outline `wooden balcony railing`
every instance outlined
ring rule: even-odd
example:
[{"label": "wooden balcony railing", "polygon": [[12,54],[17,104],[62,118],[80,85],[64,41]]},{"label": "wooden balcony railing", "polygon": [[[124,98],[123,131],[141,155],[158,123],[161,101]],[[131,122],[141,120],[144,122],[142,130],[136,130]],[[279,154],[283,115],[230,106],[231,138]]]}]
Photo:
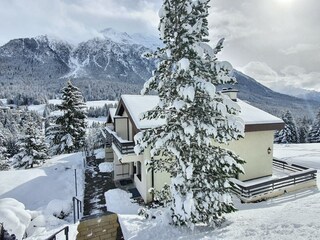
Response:
[{"label": "wooden balcony railing", "polygon": [[316,179],[317,170],[305,168],[305,167],[293,164],[294,165],[289,165],[285,162],[280,160],[274,159],[273,162],[273,166],[276,168],[290,171],[294,172],[287,176],[277,179],[269,180],[264,182],[251,185],[247,185],[239,183],[241,181],[233,181],[235,186],[233,190],[235,193],[241,197],[248,199],[253,197],[271,192],[275,190],[302,183],[312,180]]},{"label": "wooden balcony railing", "polygon": [[122,154],[130,154],[134,153],[134,147],[135,145],[133,141],[130,141],[124,140],[117,136],[117,134],[113,131],[107,128],[106,129],[105,133],[106,135],[106,141],[107,139],[106,145],[109,146],[107,145],[111,146],[112,144],[113,143],[117,148],[120,152]]}]

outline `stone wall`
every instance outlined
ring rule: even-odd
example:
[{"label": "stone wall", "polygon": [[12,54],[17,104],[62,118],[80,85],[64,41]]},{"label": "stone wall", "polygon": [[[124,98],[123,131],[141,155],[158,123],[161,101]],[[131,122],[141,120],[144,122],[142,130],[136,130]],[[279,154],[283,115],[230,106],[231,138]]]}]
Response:
[{"label": "stone wall", "polygon": [[111,212],[106,212],[108,213],[98,215],[94,215],[84,218],[81,220],[79,226],[78,224],[78,229],[77,240],[84,240],[88,239],[93,240],[114,240],[119,239],[118,232],[118,228],[120,227],[118,223],[118,219],[117,215]]}]

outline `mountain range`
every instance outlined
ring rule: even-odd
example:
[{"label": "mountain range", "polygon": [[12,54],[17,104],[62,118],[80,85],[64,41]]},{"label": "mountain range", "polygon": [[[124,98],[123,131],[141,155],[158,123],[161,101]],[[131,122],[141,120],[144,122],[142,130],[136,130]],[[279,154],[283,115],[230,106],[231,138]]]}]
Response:
[{"label": "mountain range", "polygon": [[[108,28],[100,32],[100,36],[81,43],[75,46],[65,41],[46,36],[15,39],[0,47],[0,98],[13,98],[20,94],[28,94],[37,98],[38,94],[45,98],[56,96],[67,79],[71,78],[82,90],[86,99],[91,100],[119,97],[121,93],[138,93],[144,83],[151,75],[152,71],[155,67],[155,62],[144,58],[143,54],[161,46],[160,40],[153,36],[138,34],[129,34],[120,32]],[[240,89],[239,97],[269,112],[280,116],[284,110],[289,109],[298,117],[307,116],[312,117],[319,108],[319,101],[305,100],[275,92],[242,73],[235,70],[233,73],[238,81],[236,88]]]},{"label": "mountain range", "polygon": [[154,62],[146,59],[141,56],[144,52],[150,51],[149,49],[155,48],[156,41],[149,37],[144,38],[139,33],[131,36],[125,33],[119,33],[111,29],[106,29],[101,32],[102,37],[91,39],[74,46],[66,42],[45,36],[30,38],[15,39],[10,41],[0,48],[0,80],[23,79],[27,78],[36,79],[47,79],[76,78],[105,79],[115,81],[134,83],[143,83],[151,74],[152,69],[154,69]]}]

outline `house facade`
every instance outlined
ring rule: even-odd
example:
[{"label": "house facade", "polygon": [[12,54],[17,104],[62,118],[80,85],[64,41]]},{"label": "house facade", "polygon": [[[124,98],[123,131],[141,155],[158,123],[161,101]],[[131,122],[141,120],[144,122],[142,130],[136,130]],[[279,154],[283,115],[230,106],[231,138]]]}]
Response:
[{"label": "house facade", "polygon": [[[156,106],[159,100],[158,96],[122,95],[118,107],[114,113],[113,122],[109,122],[106,131],[107,135],[111,136],[106,151],[111,160],[113,156],[114,170],[114,180],[132,179],[135,185],[145,202],[152,202],[152,196],[148,191],[151,187],[160,190],[165,183],[170,183],[170,178],[168,173],[160,172],[147,171],[145,161],[150,159],[150,152],[147,148],[142,154],[138,155],[134,154],[134,136],[141,130],[158,126],[165,124],[165,120],[139,120],[142,113],[152,109]],[[272,175],[273,147],[274,135],[274,131],[282,129],[285,126],[282,120],[253,106],[236,98],[236,91],[230,91],[225,91],[241,108],[241,112],[240,117],[244,120],[245,126],[245,138],[232,142],[226,147],[233,151],[246,161],[244,166],[245,174],[238,175],[238,180],[243,181],[260,178]]]}]

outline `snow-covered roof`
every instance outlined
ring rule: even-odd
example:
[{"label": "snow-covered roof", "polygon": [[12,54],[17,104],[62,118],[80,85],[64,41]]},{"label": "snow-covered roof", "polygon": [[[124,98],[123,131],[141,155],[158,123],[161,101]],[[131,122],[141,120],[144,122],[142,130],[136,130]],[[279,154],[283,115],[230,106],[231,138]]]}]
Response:
[{"label": "snow-covered roof", "polygon": [[165,120],[163,119],[151,120],[140,120],[140,118],[141,114],[149,110],[151,110],[156,106],[159,101],[159,97],[157,96],[147,95],[141,96],[143,95],[122,95],[121,97],[127,109],[135,124],[138,129],[143,129],[150,128],[158,126],[165,124]]},{"label": "snow-covered roof", "polygon": [[[147,111],[152,109],[156,106],[159,101],[159,97],[151,95],[122,95],[122,99],[129,113],[135,124],[138,129],[144,129],[159,126],[165,124],[165,119],[151,120],[140,120],[141,114]],[[272,124],[283,123],[282,119],[281,119],[270,114],[247,103],[243,101],[238,99],[237,103],[241,107],[241,111],[240,116],[244,121],[246,125]]]},{"label": "snow-covered roof", "polygon": [[240,106],[241,110],[240,116],[244,121],[246,125],[253,124],[266,124],[279,123],[283,123],[283,120],[262,110],[251,105],[241,100],[237,99],[237,104]]}]

